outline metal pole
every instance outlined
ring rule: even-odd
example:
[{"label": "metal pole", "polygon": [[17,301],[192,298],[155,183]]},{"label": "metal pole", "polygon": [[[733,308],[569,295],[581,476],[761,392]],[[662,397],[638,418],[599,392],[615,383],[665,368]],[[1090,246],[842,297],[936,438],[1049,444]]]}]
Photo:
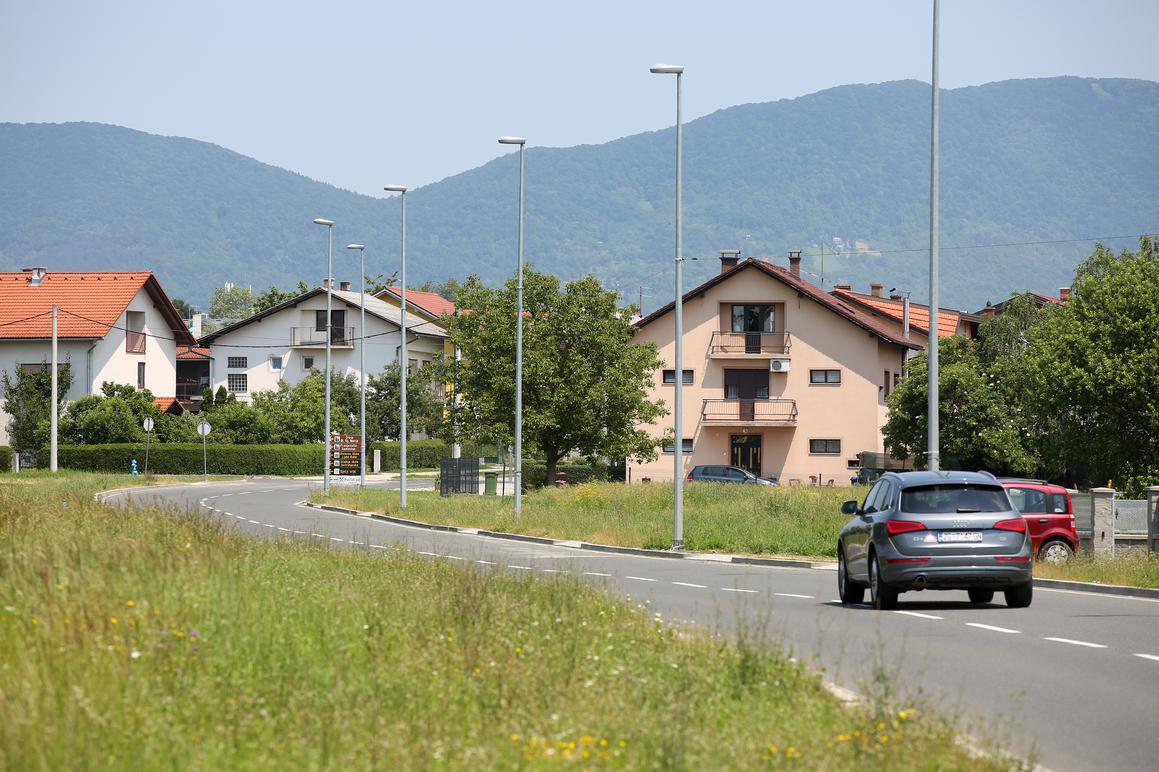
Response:
[{"label": "metal pole", "polygon": [[331,426],[331,348],[332,326],[332,247],[333,243],[332,232],[332,225],[328,225],[328,254],[326,288],[325,376],[324,438],[325,446],[323,493],[328,495],[330,486],[331,446],[330,430]]},{"label": "metal pole", "polygon": [[522,458],[522,367],[523,309],[524,272],[523,267],[524,235],[524,144],[519,144],[519,189],[518,236],[517,293],[516,324],[517,328],[516,345],[516,396],[515,441],[514,504],[515,515],[518,520],[521,512]]},{"label": "metal pole", "polygon": [[407,327],[407,247],[405,189],[401,194],[401,333],[402,337],[400,379],[400,509],[407,508],[407,450],[408,438],[407,415],[407,380],[409,363],[407,347],[408,332]]},{"label": "metal pole", "polygon": [[676,220],[675,252],[675,379],[674,400],[675,422],[674,485],[674,538],[672,547],[675,551],[684,548],[683,529],[683,444],[682,387],[683,383],[682,354],[683,325],[682,320],[682,126],[681,98],[682,72],[677,72],[676,77]]},{"label": "metal pole", "polygon": [[933,0],[932,86],[931,177],[930,212],[930,300],[928,334],[928,425],[927,454],[929,471],[938,471],[940,466],[939,410],[938,310],[939,306],[938,284],[939,254],[939,105],[938,50],[939,0]]},{"label": "metal pole", "polygon": [[365,272],[364,249],[360,248],[360,273],[362,277],[360,295],[360,339],[359,343],[360,355],[360,423],[361,437],[360,460],[360,487],[365,487],[365,465],[367,448],[366,439],[366,404],[365,395],[366,385],[365,348],[367,339],[365,323]]},{"label": "metal pole", "polygon": [[51,331],[51,399],[50,454],[50,472],[58,472],[58,392],[59,388],[58,377],[58,305],[53,304],[52,308]]},{"label": "metal pole", "polygon": [[206,438],[206,434],[202,433],[203,449],[203,476],[206,483],[208,482],[207,473],[207,461]]}]

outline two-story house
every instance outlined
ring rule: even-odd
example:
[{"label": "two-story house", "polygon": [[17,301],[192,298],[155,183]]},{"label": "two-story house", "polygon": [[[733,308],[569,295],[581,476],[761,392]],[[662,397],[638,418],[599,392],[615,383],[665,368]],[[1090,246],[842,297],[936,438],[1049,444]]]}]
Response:
[{"label": "two-story house", "polygon": [[[209,382],[214,391],[223,386],[240,400],[249,401],[253,392],[276,389],[281,379],[294,386],[314,370],[324,370],[327,329],[325,287],[317,287],[280,304],[202,337],[198,344],[209,349]],[[330,327],[331,369],[340,374],[360,375],[361,348],[365,350],[365,365],[368,378],[382,372],[389,363],[398,361],[401,349],[401,309],[373,296],[350,291],[348,282],[342,282],[332,293]],[[408,318],[408,357],[412,371],[443,351],[446,333],[438,324],[412,316]],[[359,328],[360,306],[365,299],[365,329]]]},{"label": "two-story house", "polygon": [[[674,303],[667,304],[637,321],[636,342],[654,342],[665,365],[656,373],[649,397],[663,400],[671,412],[676,377],[682,377],[684,436],[666,446],[656,462],[629,465],[629,481],[672,479],[676,446],[681,448],[685,473],[697,464],[735,465],[786,484],[825,484],[846,482],[859,465],[857,452],[883,450],[881,428],[887,419],[885,398],[902,373],[906,352],[921,347],[890,326],[801,278],[799,256],[791,256],[788,269],[760,259],[739,260],[739,251],[722,250],[720,273],[683,295],[683,374],[674,372]],[[655,437],[671,434],[675,422],[671,413],[650,427]]]},{"label": "two-story house", "polygon": [[[152,272],[59,272],[37,267],[17,272],[0,273],[0,368],[13,376],[17,368],[44,368],[51,361],[52,305],[58,308],[57,336],[59,365],[68,365],[73,383],[64,398],[71,400],[87,394],[99,394],[102,383],[107,381],[149,390],[159,398],[175,395],[177,346],[192,345],[195,340]],[[0,445],[7,442],[8,417],[0,401]]]}]

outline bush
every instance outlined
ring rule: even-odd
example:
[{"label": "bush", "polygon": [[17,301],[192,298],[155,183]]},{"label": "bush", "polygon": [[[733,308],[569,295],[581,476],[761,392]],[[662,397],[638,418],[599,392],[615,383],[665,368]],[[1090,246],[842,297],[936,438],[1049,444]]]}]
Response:
[{"label": "bush", "polygon": [[12,463],[13,452],[11,448],[7,446],[0,446],[0,473],[11,471]]},{"label": "bush", "polygon": [[[303,445],[244,445],[210,444],[205,448],[208,473],[247,475],[289,475],[322,474],[324,447],[319,443]],[[131,460],[136,458],[139,471],[144,471],[145,449],[144,444],[59,445],[58,462],[61,469],[126,473],[131,469]],[[149,472],[165,474],[199,474],[204,469],[201,443],[154,443],[149,450]],[[47,449],[41,455],[47,459]]]},{"label": "bush", "polygon": [[[452,457],[452,446],[441,440],[430,439],[428,440],[412,440],[407,443],[408,468],[439,468],[441,459]],[[370,451],[377,449],[381,451],[382,471],[396,471],[400,469],[401,443],[393,441],[377,441],[370,443]],[[473,444],[462,444],[462,457],[478,456],[479,452],[478,446]],[[367,469],[373,469],[373,457],[371,453],[367,463]]]},{"label": "bush", "polygon": [[[603,463],[589,463],[584,461],[569,463],[561,463],[557,465],[557,472],[563,472],[564,478],[567,484],[577,484],[587,482],[607,482],[609,478],[608,465]],[[542,488],[549,484],[546,478],[546,465],[539,461],[530,461],[525,458],[522,468],[522,472],[525,489]]]}]

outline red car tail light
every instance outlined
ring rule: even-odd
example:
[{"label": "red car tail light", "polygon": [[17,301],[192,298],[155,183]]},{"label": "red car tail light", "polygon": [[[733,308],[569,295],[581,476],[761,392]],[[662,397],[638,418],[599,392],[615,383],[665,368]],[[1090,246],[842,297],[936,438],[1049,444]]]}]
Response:
[{"label": "red car tail light", "polygon": [[888,564],[898,564],[921,563],[929,562],[930,558],[928,557],[920,557],[918,558],[897,558],[887,559]]},{"label": "red car tail light", "polygon": [[926,526],[920,522],[901,520],[890,520],[885,522],[887,534],[892,536],[898,534],[915,531],[926,530]]},{"label": "red car tail light", "polygon": [[999,521],[992,527],[995,529],[1012,531],[1025,533],[1027,530],[1026,521],[1020,517]]},{"label": "red car tail light", "polygon": [[1031,558],[1028,556],[995,556],[996,561],[1005,562],[1028,562]]}]

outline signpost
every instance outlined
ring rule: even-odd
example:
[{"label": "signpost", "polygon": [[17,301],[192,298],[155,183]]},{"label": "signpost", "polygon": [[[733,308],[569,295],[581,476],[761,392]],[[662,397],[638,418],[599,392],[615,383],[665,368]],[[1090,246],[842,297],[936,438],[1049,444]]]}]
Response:
[{"label": "signpost", "polygon": [[197,426],[197,430],[202,439],[203,447],[203,473],[205,482],[208,482],[207,471],[207,462],[206,439],[212,428],[210,424],[202,417]]},{"label": "signpost", "polygon": [[340,434],[334,433],[331,438],[330,446],[331,458],[329,459],[331,474],[339,477],[360,476],[362,472],[361,464],[363,445],[359,434]]},{"label": "signpost", "polygon": [[148,468],[149,452],[151,436],[155,424],[153,418],[149,417],[146,417],[143,422],[143,427],[147,434],[146,454],[144,468],[144,473],[148,474]]}]

